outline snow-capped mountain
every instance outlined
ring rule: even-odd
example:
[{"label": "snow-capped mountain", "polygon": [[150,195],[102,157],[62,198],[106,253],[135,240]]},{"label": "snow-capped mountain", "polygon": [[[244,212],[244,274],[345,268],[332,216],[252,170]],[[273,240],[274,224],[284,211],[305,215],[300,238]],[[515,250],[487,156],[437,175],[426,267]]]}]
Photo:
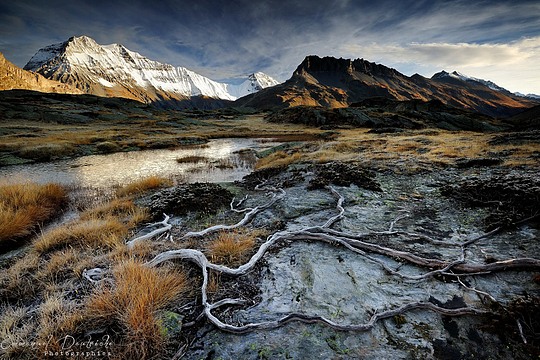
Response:
[{"label": "snow-capped mountain", "polygon": [[246,81],[239,85],[232,85],[211,80],[184,67],[177,67],[151,60],[118,44],[100,45],[87,36],[73,37],[62,43],[51,45],[39,50],[23,68],[38,73],[48,78],[56,80],[73,85],[87,93],[103,96],[116,96],[130,98],[148,103],[156,101],[169,100],[184,100],[194,96],[199,96],[217,99],[233,100],[277,83],[274,79],[261,73],[252,74]]},{"label": "snow-capped mountain", "polygon": [[257,72],[248,76],[248,77],[245,81],[238,85],[229,85],[227,88],[229,94],[238,98],[257,92],[265,88],[277,85],[280,83],[271,77],[261,72]]},{"label": "snow-capped mountain", "polygon": [[515,95],[520,97],[536,99],[536,100],[540,99],[540,95],[529,93],[530,94],[525,94],[518,92],[514,92]]},{"label": "snow-capped mountain", "polygon": [[539,103],[531,99],[520,98],[505,90],[493,90],[496,85],[487,81],[475,80],[458,73],[440,73],[429,79],[417,74],[410,77],[403,74],[394,69],[362,59],[347,59],[331,57],[321,57],[309,55],[297,68],[290,79],[281,84],[265,89],[237,100],[234,105],[262,109],[274,109],[302,105],[332,107],[345,107],[360,103],[371,98],[383,98],[401,101],[426,101],[437,100],[448,106],[481,113],[495,117],[505,117],[514,115]]},{"label": "snow-capped mountain", "polygon": [[440,72],[433,75],[431,79],[441,79],[447,77],[456,79],[467,82],[477,82],[488,87],[489,88],[496,91],[504,91],[509,92],[506,89],[499,86],[493,82],[488,80],[481,79],[473,77],[454,71],[451,73],[449,73],[444,70]]}]

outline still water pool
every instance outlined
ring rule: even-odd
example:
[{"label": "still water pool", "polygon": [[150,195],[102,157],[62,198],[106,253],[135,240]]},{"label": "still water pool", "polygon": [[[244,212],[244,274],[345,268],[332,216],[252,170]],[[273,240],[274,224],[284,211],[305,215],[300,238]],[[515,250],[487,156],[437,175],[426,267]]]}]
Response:
[{"label": "still water pool", "polygon": [[127,184],[154,175],[174,179],[180,182],[227,182],[241,179],[245,175],[252,171],[256,158],[253,152],[243,151],[248,149],[261,150],[277,144],[253,139],[235,139],[217,139],[200,146],[192,146],[174,149],[149,150],[133,152],[125,152],[102,155],[94,155],[77,158],[46,163],[12,166],[0,168],[0,182],[25,182],[30,181],[40,183],[54,182],[66,185],[87,188],[110,188]]}]

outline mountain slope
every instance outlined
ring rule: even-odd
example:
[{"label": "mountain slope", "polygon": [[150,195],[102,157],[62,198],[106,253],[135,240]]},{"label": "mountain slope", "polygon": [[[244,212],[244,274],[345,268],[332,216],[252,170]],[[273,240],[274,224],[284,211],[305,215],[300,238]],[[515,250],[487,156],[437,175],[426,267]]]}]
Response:
[{"label": "mountain slope", "polygon": [[471,111],[475,111],[492,116],[509,116],[535,105],[534,101],[516,96],[508,92],[493,90],[487,85],[477,81],[466,81],[457,77],[442,76],[429,79],[416,74],[410,77],[388,67],[361,59],[354,60],[328,57],[307,56],[290,78],[284,83],[237,100],[236,105],[260,108],[280,108],[301,105],[341,107],[372,97],[382,97],[401,101],[418,99],[424,101],[439,100],[446,104]]},{"label": "mountain slope", "polygon": [[523,112],[516,115],[509,119],[509,122],[515,126],[518,130],[533,129],[540,130],[540,105],[533,107],[528,109]]},{"label": "mountain slope", "polygon": [[41,74],[47,78],[74,85],[86,93],[102,96],[112,96],[123,97],[137,100],[147,103],[163,101],[167,102],[176,100],[183,101],[195,96],[200,97],[227,100],[234,100],[239,97],[254,92],[258,84],[250,79],[239,86],[235,86],[214,81],[183,67],[175,67],[148,59],[138,53],[131,51],[120,44],[100,45],[87,36],[71,38],[65,42],[48,46],[38,51],[30,60],[24,68]]},{"label": "mountain slope", "polygon": [[55,81],[49,80],[38,74],[31,73],[20,68],[5,59],[2,53],[0,53],[0,90],[5,90],[20,89],[54,93],[78,94],[83,92],[71,86]]}]

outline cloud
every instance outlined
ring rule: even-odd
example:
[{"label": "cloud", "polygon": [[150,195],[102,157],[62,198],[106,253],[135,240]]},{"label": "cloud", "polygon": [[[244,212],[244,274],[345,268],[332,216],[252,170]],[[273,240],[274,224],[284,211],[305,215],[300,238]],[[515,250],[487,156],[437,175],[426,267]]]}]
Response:
[{"label": "cloud", "polygon": [[[394,1],[338,0],[331,2],[320,0],[300,0],[283,2],[278,0],[232,0],[228,1],[208,0],[165,0],[151,3],[141,0],[96,1],[72,0],[19,0],[8,5],[0,5],[0,49],[8,59],[21,66],[40,48],[52,43],[64,41],[71,36],[84,34],[93,37],[99,44],[121,43],[130,49],[154,60],[186,67],[217,80],[257,71],[263,71],[281,80],[286,80],[306,55],[329,55],[339,57],[361,57],[393,66],[403,72],[410,71],[424,73],[443,67],[485,70],[490,67],[499,68],[505,63],[510,68],[520,68],[525,76],[537,79],[524,65],[535,67],[530,60],[530,54],[538,55],[537,46],[526,47],[524,38],[535,38],[540,32],[540,5],[537,1],[437,0]],[[523,78],[516,71],[515,78]],[[471,75],[481,77],[475,71]]]}]

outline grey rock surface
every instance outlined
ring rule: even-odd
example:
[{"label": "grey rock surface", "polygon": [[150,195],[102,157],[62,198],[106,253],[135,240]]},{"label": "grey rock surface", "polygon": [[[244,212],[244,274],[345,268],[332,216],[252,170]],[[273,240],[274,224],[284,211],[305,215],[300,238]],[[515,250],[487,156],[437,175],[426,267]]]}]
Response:
[{"label": "grey rock surface", "polygon": [[[373,313],[393,309],[410,302],[430,301],[444,307],[469,307],[488,310],[484,297],[462,286],[455,277],[449,279],[433,278],[418,281],[405,279],[387,273],[377,264],[342,247],[317,242],[296,241],[282,245],[266,255],[264,264],[259,269],[260,302],[253,307],[220,314],[230,323],[241,324],[278,319],[293,312],[324,317],[341,324],[365,324]],[[468,316],[450,318],[425,310],[416,310],[379,322],[368,332],[340,332],[320,324],[289,323],[278,329],[235,335],[215,330],[208,326],[200,331],[201,335],[184,358],[190,359],[448,359],[479,358],[505,359],[514,357],[510,348],[495,335],[483,329],[484,318]],[[427,257],[450,261],[458,259],[461,253],[459,244],[483,233],[483,220],[487,214],[484,208],[464,208],[452,199],[441,195],[441,185],[458,181],[474,170],[459,171],[448,169],[427,174],[407,175],[384,174],[377,177],[383,192],[367,190],[354,185],[335,189],[345,197],[345,217],[332,227],[352,234],[386,231],[393,223],[393,230],[422,234],[441,241],[435,244],[424,239],[414,239],[403,235],[387,236],[383,235],[373,236],[370,242]],[[309,175],[305,182],[286,189],[288,195],[273,208],[265,211],[254,221],[254,227],[272,219],[284,219],[288,231],[321,224],[336,213],[336,199],[326,190],[306,191]],[[517,257],[534,256],[540,253],[539,229],[524,225],[482,240],[467,248],[466,259],[470,262],[484,263],[490,259],[502,260]],[[540,294],[539,286],[533,282],[531,273],[512,271],[479,276],[460,276],[461,280],[469,286],[488,293],[503,305],[523,293]],[[389,257],[374,255],[391,267],[409,275],[420,275],[430,270],[399,262]]]}]

